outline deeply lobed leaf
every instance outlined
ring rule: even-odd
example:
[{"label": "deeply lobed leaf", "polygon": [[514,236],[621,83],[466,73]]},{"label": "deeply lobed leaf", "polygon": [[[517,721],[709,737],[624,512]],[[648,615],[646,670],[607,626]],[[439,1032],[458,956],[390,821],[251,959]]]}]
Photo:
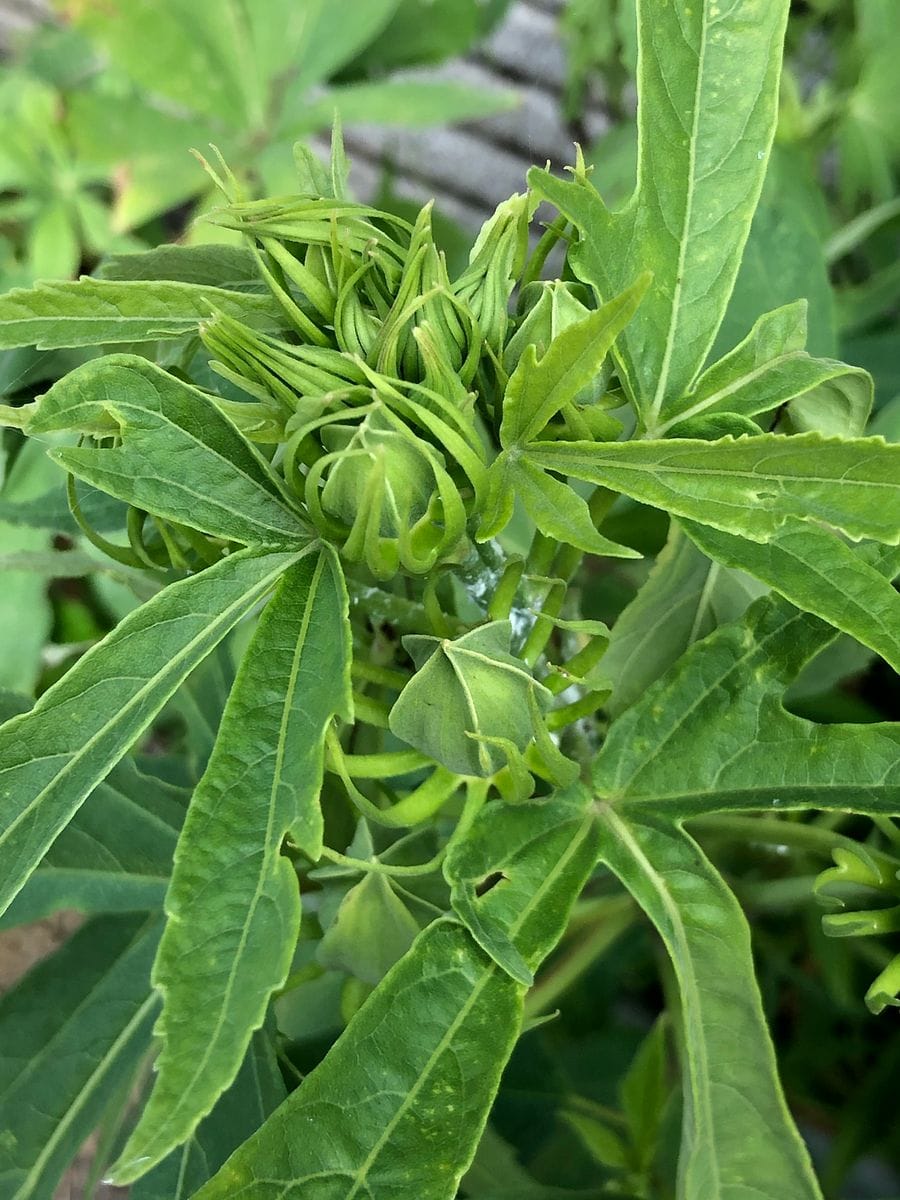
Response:
[{"label": "deeply lobed leaf", "polygon": [[[332,1049],[266,1124],[229,1161],[195,1199],[301,1197],[312,1200],[393,1200],[399,1196],[428,1200],[451,1200],[476,1148],[505,1063],[521,1027],[523,989],[475,944],[468,931],[440,920],[427,928],[364,1004]],[[596,846],[588,835],[590,794],[581,788],[561,804],[529,804],[516,811],[491,805],[477,817],[467,836],[473,856],[460,848],[460,879],[490,860],[496,849],[490,833],[498,816],[503,828],[506,812],[520,811],[508,894],[500,883],[478,899],[483,921],[497,927],[533,969],[559,938],[595,860]],[[548,822],[563,815],[569,822],[558,838],[545,838]],[[316,1137],[296,1137],[297,1129],[315,1129]]]},{"label": "deeply lobed leaf", "polygon": [[58,382],[28,411],[28,431],[35,435],[64,430],[117,438],[118,445],[65,447],[53,451],[51,456],[78,477],[140,509],[223,538],[247,544],[297,544],[306,534],[303,519],[289,506],[268,464],[207,395],[137,356],[111,355],[83,365]]},{"label": "deeply lobed leaf", "polygon": [[158,1006],[149,986],[150,965],[159,939],[160,921],[118,916],[100,918],[82,928],[66,946],[31,973],[0,1002],[3,1065],[0,1095],[0,1191],[11,1200],[41,1200],[52,1194],[62,1174],[120,1090],[126,1088],[149,1044],[151,1023]]},{"label": "deeply lobed leaf", "polygon": [[603,805],[600,816],[605,835],[600,854],[637,899],[661,935],[672,961],[680,991],[683,1034],[684,1114],[678,1185],[679,1200],[757,1200],[762,1196],[791,1200],[822,1200],[807,1152],[793,1123],[778,1082],[775,1059],[755,979],[748,926],[736,900],[695,842],[678,827],[648,815],[624,814]]},{"label": "deeply lobed leaf", "polygon": [[782,43],[789,4],[784,0],[750,0],[724,7],[715,0],[672,0],[664,6],[643,0],[638,4],[639,56],[639,143],[637,191],[621,211],[610,214],[593,188],[580,180],[564,183],[545,171],[532,170],[528,181],[576,226],[582,238],[570,258],[576,273],[606,300],[617,293],[643,269],[653,269],[654,282],[633,321],[623,333],[619,353],[623,383],[648,429],[667,416],[699,375],[724,315],[761,189],[776,119]]},{"label": "deeply lobed leaf", "polygon": [[731,809],[840,809],[873,814],[893,814],[900,808],[900,724],[886,723],[861,726],[818,725],[787,712],[780,701],[784,689],[803,664],[835,636],[823,621],[797,610],[779,598],[762,598],[753,605],[744,620],[722,627],[692,649],[626,713],[615,722],[594,764],[594,782],[599,794],[617,809],[647,811],[681,817]]},{"label": "deeply lobed leaf", "polygon": [[757,543],[687,521],[683,525],[690,538],[710,557],[727,566],[749,572],[803,610],[817,615],[881,655],[895,670],[900,671],[900,597],[887,577],[871,564],[868,557],[831,532],[809,523],[789,520],[767,543]]},{"label": "deeply lobed leaf", "polygon": [[175,868],[166,899],[167,924],[152,976],[165,1001],[156,1032],[163,1040],[154,1090],[116,1168],[116,1178],[129,1183],[187,1139],[236,1076],[253,1031],[262,1024],[271,994],[285,982],[299,932],[300,898],[295,870],[280,848],[288,830],[315,862],[321,852],[323,822],[319,804],[325,730],[334,715],[351,716],[349,685],[350,642],[344,581],[334,551],[324,549],[287,568],[248,648],[224,713],[209,765],[193,796],[175,857]]},{"label": "deeply lobed leaf", "polygon": [[533,443],[527,450],[534,463],[622,493],[680,516],[759,542],[767,541],[790,519],[823,523],[856,539],[869,538],[892,545],[900,544],[900,448],[878,438],[843,440],[810,433],[792,436],[771,434],[706,441],[687,439],[609,443]]}]

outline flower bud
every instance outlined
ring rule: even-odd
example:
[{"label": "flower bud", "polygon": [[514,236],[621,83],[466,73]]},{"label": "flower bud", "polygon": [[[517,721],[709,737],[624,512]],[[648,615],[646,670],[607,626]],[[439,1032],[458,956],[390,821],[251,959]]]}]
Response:
[{"label": "flower bud", "polygon": [[535,202],[529,194],[514,196],[499,205],[493,216],[482,228],[471,251],[469,265],[453,286],[453,292],[469,309],[487,343],[496,353],[500,353],[506,336],[509,297],[523,268],[528,248],[528,228]]},{"label": "flower bud", "polygon": [[354,562],[365,562],[376,578],[388,579],[401,568],[416,574],[430,570],[437,562],[459,557],[464,540],[466,512],[458,491],[445,468],[442,453],[420,438],[383,405],[370,408],[359,424],[334,423],[324,427],[321,436],[326,452],[307,475],[305,495],[313,519],[327,536],[341,539],[343,557]]}]

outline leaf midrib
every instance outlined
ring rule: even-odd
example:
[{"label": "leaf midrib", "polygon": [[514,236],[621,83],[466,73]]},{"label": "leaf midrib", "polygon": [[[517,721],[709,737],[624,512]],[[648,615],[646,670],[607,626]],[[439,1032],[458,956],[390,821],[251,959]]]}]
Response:
[{"label": "leaf midrib", "polygon": [[683,221],[679,241],[679,253],[664,352],[657,381],[657,387],[650,406],[648,425],[655,424],[663,408],[675,343],[675,333],[679,325],[690,227],[693,219],[694,192],[696,185],[696,153],[704,78],[707,41],[707,0],[699,0],[702,11],[697,71],[694,92],[692,122],[688,151],[688,184]]},{"label": "leaf midrib", "polygon": [[[682,1018],[695,1029],[691,1053],[686,1056],[695,1098],[699,1100],[703,1115],[703,1126],[709,1131],[714,1129],[712,1096],[706,1084],[709,1078],[709,1055],[703,1022],[696,1017],[702,1011],[700,993],[694,973],[688,938],[681,917],[681,910],[674,896],[670,893],[665,880],[655,869],[632,834],[628,826],[608,804],[598,805],[601,818],[614,828],[617,837],[627,848],[658,896],[669,919],[672,936],[672,956],[682,991]],[[715,1197],[721,1196],[722,1175],[714,1136],[705,1142],[715,1177]],[[683,969],[678,971],[679,963]]]},{"label": "leaf midrib", "polygon": [[732,380],[729,384],[698,400],[689,407],[674,414],[670,419],[659,426],[656,432],[661,436],[671,428],[682,422],[699,415],[773,371],[794,361],[803,359],[813,361],[812,357],[803,349],[784,353],[766,361]]},{"label": "leaf midrib", "polygon": [[[165,1133],[179,1113],[192,1099],[192,1091],[202,1076],[217,1044],[225,1023],[225,1017],[239,970],[253,918],[263,890],[263,881],[269,878],[271,868],[280,856],[278,845],[272,846],[275,814],[275,796],[279,786],[286,745],[286,731],[290,720],[295,689],[301,661],[306,644],[314,601],[324,571],[325,557],[321,554],[315,568],[294,649],[288,686],[285,692],[269,797],[264,846],[264,857],[260,867],[253,896],[249,903],[239,942],[232,957],[217,1019],[204,1051],[189,1082],[182,1089],[179,1098],[167,1114],[166,1120],[158,1129],[154,1140],[144,1147],[144,1154],[154,1153],[153,1146],[165,1141]],[[170,912],[170,918],[177,921],[183,919]]]},{"label": "leaf midrib", "polygon": [[111,1068],[120,1052],[128,1043],[135,1031],[151,1012],[156,1003],[156,996],[152,992],[139,1008],[108,1050],[99,1061],[76,1100],[59,1123],[12,1200],[29,1200],[45,1166],[68,1127],[89,1099],[93,1085],[99,1086],[107,1070]]},{"label": "leaf midrib", "polygon": [[[365,1183],[370,1169],[384,1146],[427,1080],[444,1050],[471,1009],[478,997],[496,972],[502,970],[493,960],[489,959],[481,978],[474,987],[469,999],[433,1052],[416,1082],[400,1105],[363,1163],[353,1174],[355,1178],[351,1189],[344,1200],[354,1200]],[[508,936],[512,941],[548,890],[563,871],[583,838],[590,829],[593,819],[590,815],[580,826],[569,847],[543,879],[531,898],[508,929]]]},{"label": "leaf midrib", "polygon": [[[57,788],[82,760],[89,755],[95,744],[111,731],[159,685],[161,681],[178,673],[181,663],[221,625],[227,625],[235,611],[250,607],[288,567],[288,563],[270,571],[264,578],[246,591],[206,626],[167,663],[164,669],[148,679],[136,693],[85,743],[70,756],[69,760],[11,822],[0,833],[0,852],[9,838],[53,790]],[[9,898],[7,904],[20,891],[26,880],[24,878]]]},{"label": "leaf midrib", "polygon": [[[759,482],[780,481],[824,485],[830,488],[837,484],[842,490],[849,487],[882,488],[892,492],[900,492],[900,483],[879,481],[866,478],[853,478],[799,474],[765,474],[744,469],[703,467],[692,465],[676,465],[665,459],[655,462],[630,462],[618,459],[613,446],[641,445],[640,442],[609,443],[599,446],[592,443],[571,442],[568,446],[581,452],[587,458],[596,457],[599,449],[601,460],[604,452],[613,451],[610,458],[597,464],[596,469],[610,468],[617,471],[633,472],[643,475],[650,474],[661,469],[676,474],[719,477],[731,481],[739,479]],[[539,454],[561,449],[558,443],[530,443],[529,449]],[[552,464],[550,469],[573,473],[564,453],[560,464]],[[792,454],[797,448],[788,445],[778,452],[782,455]],[[678,454],[678,439],[671,439],[670,445],[674,454]],[[761,435],[776,437],[781,441],[793,440],[780,435]],[[777,442],[768,443],[772,450],[780,450]],[[864,460],[853,464],[854,470],[866,464]],[[689,450],[681,450],[682,455],[689,453],[696,448],[692,446]],[[811,443],[803,449],[819,449]],[[741,439],[734,439],[733,444],[739,446]],[[877,461],[880,456],[871,455],[871,460]],[[851,447],[854,441],[848,441],[843,444]],[[879,449],[890,449],[889,443]],[[900,447],[896,455],[900,463]],[[715,441],[704,445],[715,446]]]},{"label": "leaf midrib", "polygon": [[[201,317],[200,312],[186,315],[159,313],[145,313],[137,315],[123,315],[111,298],[104,301],[102,294],[97,295],[93,288],[88,290],[92,306],[105,302],[114,312],[100,315],[83,314],[69,315],[62,313],[34,313],[0,321],[0,327],[5,328],[37,322],[73,324],[107,324],[112,321],[118,324],[135,324],[151,322],[195,326]],[[261,293],[239,292],[214,285],[197,284],[184,281],[91,280],[92,284],[103,283],[103,289],[133,291],[136,295],[150,288],[163,287],[203,301],[210,295],[214,299],[221,297],[231,300],[235,297],[251,301],[251,307],[264,309],[270,307],[269,297]],[[38,295],[58,301],[78,294],[68,282],[63,285],[45,285],[32,289],[20,289],[28,295]],[[24,302],[9,292],[2,300],[24,307]],[[81,279],[72,283],[79,284]]]}]

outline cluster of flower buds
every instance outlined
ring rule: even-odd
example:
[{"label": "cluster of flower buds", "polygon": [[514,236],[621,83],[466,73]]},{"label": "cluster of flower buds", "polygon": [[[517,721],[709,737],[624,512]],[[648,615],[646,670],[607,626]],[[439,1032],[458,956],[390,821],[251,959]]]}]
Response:
[{"label": "cluster of flower buds", "polygon": [[272,447],[272,460],[304,503],[321,534],[338,543],[346,560],[365,564],[378,580],[402,571],[421,575],[441,562],[461,561],[469,551],[467,525],[483,494],[486,456],[475,418],[475,401],[505,375],[503,361],[510,298],[526,259],[532,198],[518,195],[502,204],[476,240],[467,269],[454,281],[433,236],[430,203],[421,210],[415,223],[346,199],[340,187],[318,181],[327,194],[231,202],[212,215],[217,224],[243,232],[256,256],[262,276],[285,314],[285,334],[274,338],[217,311],[200,331],[214,369],[250,399],[220,401],[248,438]]}]

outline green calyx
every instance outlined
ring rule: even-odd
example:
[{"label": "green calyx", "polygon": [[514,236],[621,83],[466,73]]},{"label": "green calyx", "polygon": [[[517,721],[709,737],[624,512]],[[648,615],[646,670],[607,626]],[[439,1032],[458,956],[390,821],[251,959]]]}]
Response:
[{"label": "green calyx", "polygon": [[476,243],[468,269],[454,282],[433,236],[430,203],[412,223],[330,193],[247,202],[233,197],[211,219],[246,236],[264,281],[282,311],[287,331],[275,336],[216,309],[199,333],[213,370],[253,403],[220,397],[217,404],[250,440],[273,447],[271,461],[322,537],[338,545],[345,560],[365,567],[377,580],[386,581],[399,572],[421,576],[439,564],[463,561],[471,552],[468,524],[485,493],[486,448],[475,420],[476,402],[499,405],[504,374],[498,357],[505,336],[508,299],[523,263],[531,201],[519,196],[500,208]]}]

